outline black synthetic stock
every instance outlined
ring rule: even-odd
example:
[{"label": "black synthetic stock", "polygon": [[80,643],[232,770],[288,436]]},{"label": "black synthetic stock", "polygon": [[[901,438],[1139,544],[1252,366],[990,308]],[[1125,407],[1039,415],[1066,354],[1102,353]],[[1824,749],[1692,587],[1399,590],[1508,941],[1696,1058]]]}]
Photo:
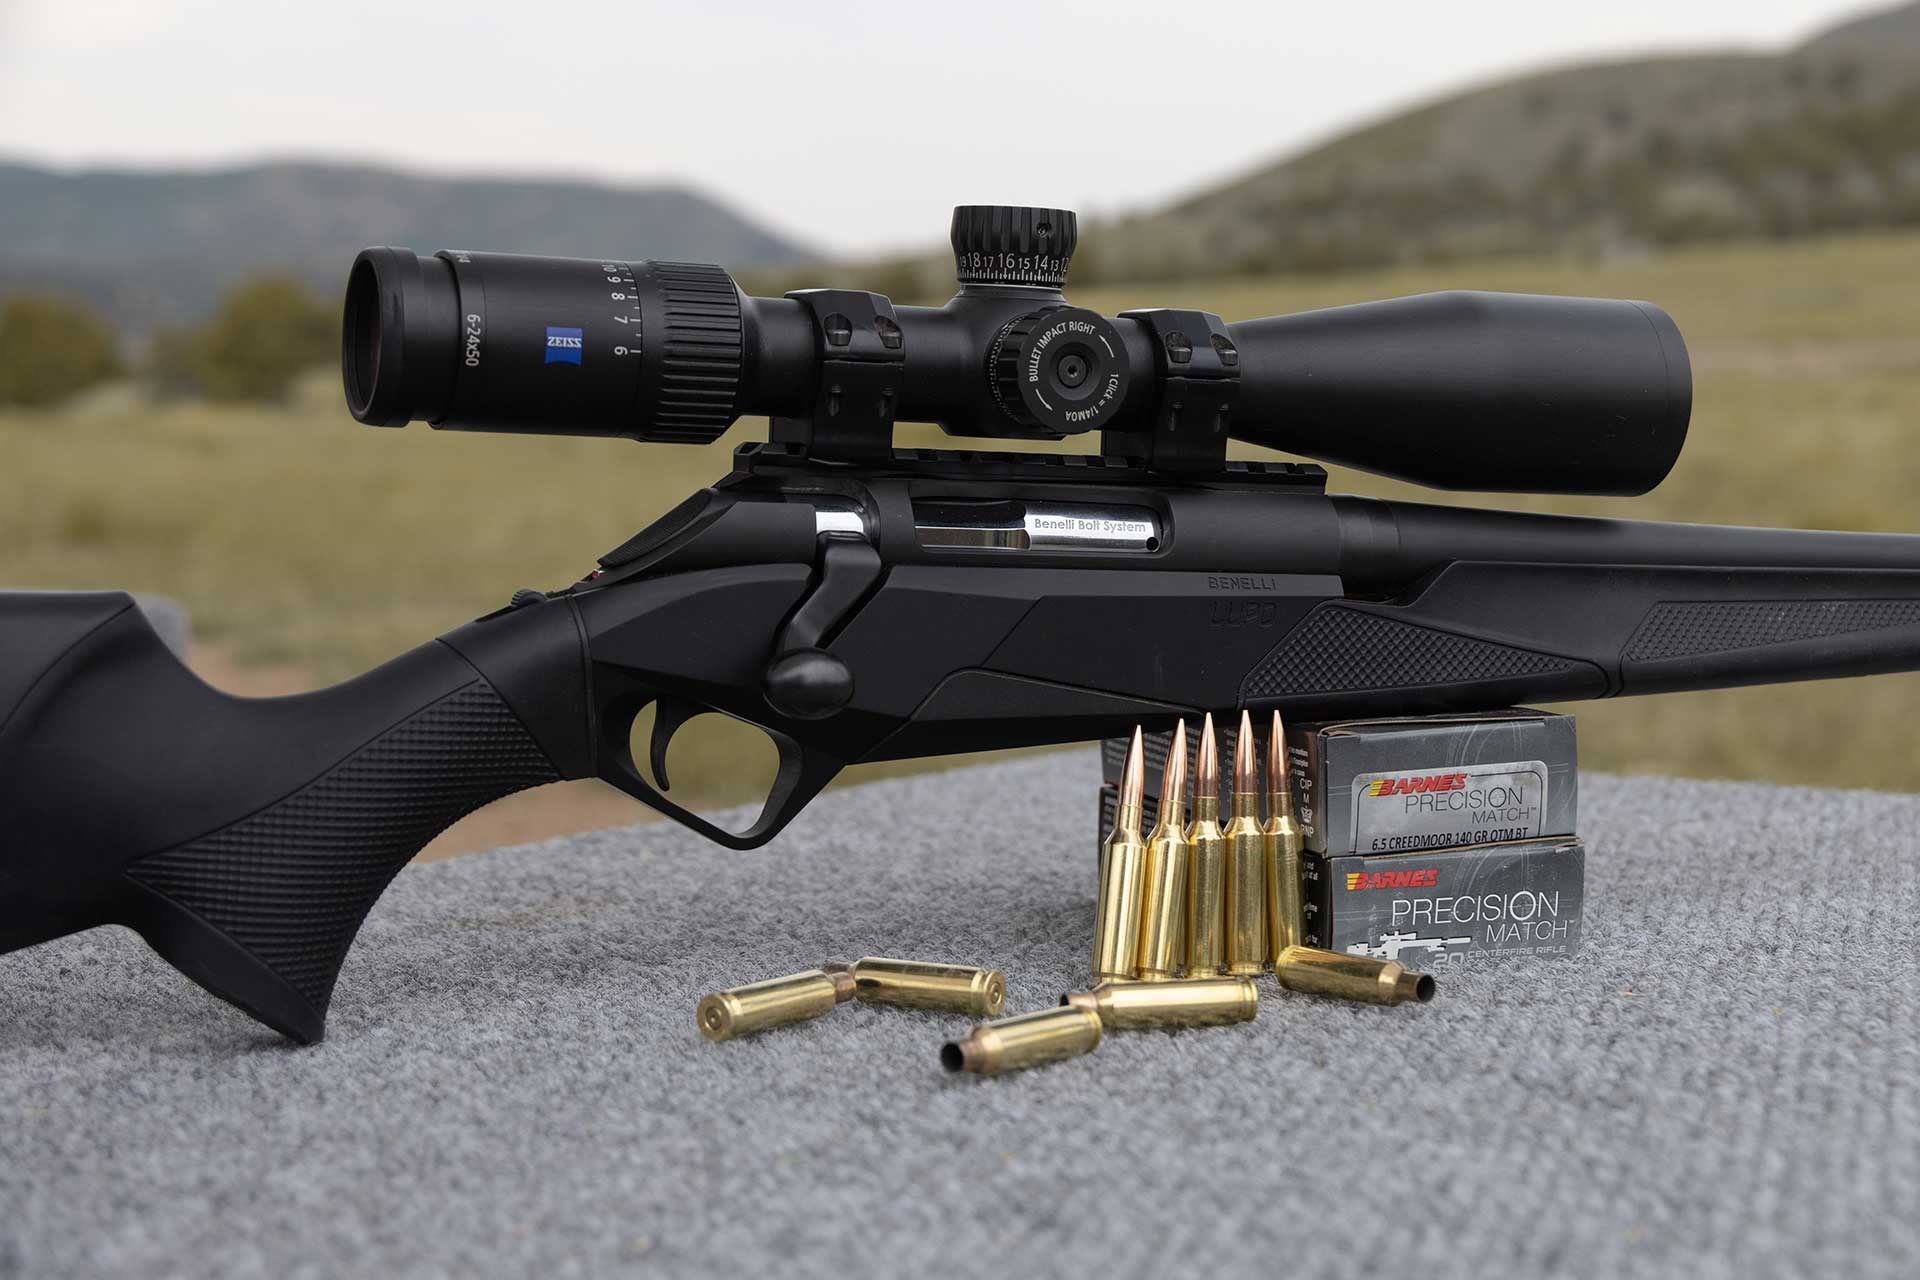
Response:
[{"label": "black synthetic stock", "polygon": [[1342,601],[1320,604],[1247,674],[1238,701],[1254,707],[1279,706],[1297,715],[1397,715],[1885,673],[1920,668],[1920,571],[1475,563],[1451,564],[1405,603]]},{"label": "black synthetic stock", "polygon": [[[450,822],[500,796],[560,777],[553,759],[485,674],[446,643],[431,642],[355,680],[316,693],[272,699],[237,698],[208,687],[178,662],[125,595],[0,594],[0,815],[0,952],[105,923],[130,925],[173,965],[212,992],[299,1041],[320,1039],[338,970],[365,914],[400,867]],[[571,621],[561,630],[530,621],[518,629],[551,638],[546,667],[579,678],[579,643]],[[508,662],[502,684],[523,693],[524,676]]]},{"label": "black synthetic stock", "polygon": [[[819,474],[776,453],[747,451],[741,473],[667,515],[568,592],[489,615],[354,681],[301,697],[253,700],[213,691],[179,664],[124,595],[0,594],[0,952],[108,922],[129,925],[195,981],[298,1040],[318,1038],[341,963],[360,923],[392,875],[440,828],[496,796],[560,777],[599,776],[734,848],[773,837],[844,764],[1106,737],[1206,710],[1279,708],[1294,718],[1443,711],[1920,668],[1920,537],[1683,526],[1467,510],[1329,497],[1297,470],[1200,484],[1124,484],[1130,472],[1001,461],[1001,480],[834,470],[831,502],[863,508],[868,534],[816,538]],[[781,769],[760,816],[746,831],[719,831],[652,788],[630,750],[630,720],[647,704],[656,706],[654,757],[689,716],[715,710],[761,727],[780,747]],[[1167,536],[1155,551],[999,551],[920,547],[913,532],[915,494],[951,501],[1133,503],[1156,513]],[[769,693],[771,664],[795,645],[847,671],[846,704],[826,716],[792,718]]]}]

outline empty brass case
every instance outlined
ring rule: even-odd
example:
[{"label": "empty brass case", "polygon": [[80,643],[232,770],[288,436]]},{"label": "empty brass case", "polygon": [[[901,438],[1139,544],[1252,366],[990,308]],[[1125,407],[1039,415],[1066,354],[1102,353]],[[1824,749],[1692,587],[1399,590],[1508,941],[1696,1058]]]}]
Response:
[{"label": "empty brass case", "polygon": [[1304,937],[1301,858],[1304,836],[1296,818],[1287,767],[1282,719],[1278,711],[1273,713],[1270,730],[1267,769],[1267,820],[1263,827],[1267,873],[1269,960],[1275,960],[1285,948],[1302,943]]},{"label": "empty brass case", "polygon": [[1185,969],[1189,978],[1214,976],[1222,972],[1225,962],[1225,838],[1219,823],[1219,787],[1217,745],[1210,714],[1204,720],[1198,755],[1194,801],[1194,820],[1187,832],[1189,845]]},{"label": "empty brass case", "polygon": [[702,1035],[716,1042],[825,1014],[853,995],[853,982],[842,966],[837,973],[816,969],[705,995],[697,1007],[697,1021]]},{"label": "empty brass case", "polygon": [[1396,962],[1296,945],[1283,949],[1276,962],[1275,975],[1282,986],[1295,991],[1389,1006],[1412,1000],[1423,1002],[1432,1000],[1438,986],[1430,975],[1409,971]]},{"label": "empty brass case", "polygon": [[1250,716],[1242,712],[1236,744],[1232,796],[1232,817],[1225,831],[1225,971],[1232,975],[1257,975],[1265,969],[1268,958],[1266,844],[1259,817],[1259,789]]},{"label": "empty brass case", "polygon": [[1136,728],[1122,776],[1115,826],[1102,847],[1091,968],[1096,980],[1131,977],[1137,961],[1141,897],[1147,849],[1140,829],[1144,795],[1144,749],[1141,730]]},{"label": "empty brass case", "polygon": [[868,956],[855,962],[851,969],[856,997],[863,1003],[885,1004],[986,1017],[998,1016],[1005,1001],[1005,980],[1000,970]]},{"label": "empty brass case", "polygon": [[1060,1003],[1097,1012],[1106,1030],[1170,1028],[1220,1025],[1253,1020],[1257,1012],[1257,992],[1253,980],[1243,977],[1226,977],[1167,982],[1105,982],[1087,991],[1065,994]]},{"label": "empty brass case", "polygon": [[1190,846],[1185,831],[1184,793],[1187,758],[1185,727],[1183,722],[1176,729],[1163,771],[1163,786],[1156,826],[1147,838],[1137,958],[1134,972],[1143,981],[1162,982],[1174,979],[1181,963]]},{"label": "empty brass case", "polygon": [[1077,1056],[1092,1051],[1099,1043],[1103,1024],[1097,1012],[1067,1006],[1020,1015],[976,1026],[962,1039],[944,1044],[940,1056],[943,1067],[952,1072],[968,1072],[989,1075]]}]

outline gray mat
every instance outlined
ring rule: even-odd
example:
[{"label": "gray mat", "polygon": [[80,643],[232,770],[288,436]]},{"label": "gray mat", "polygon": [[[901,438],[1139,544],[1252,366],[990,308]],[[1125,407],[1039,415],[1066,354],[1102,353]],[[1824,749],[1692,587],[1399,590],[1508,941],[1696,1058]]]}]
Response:
[{"label": "gray mat", "polygon": [[1920,1003],[1915,984],[1919,798],[1636,779],[1585,779],[1591,933],[1585,956],[1460,978],[1429,1007],[1366,1009],[1264,992],[1256,1025],[1203,1032],[1114,1034],[1092,1057],[994,1081],[944,1076],[935,1059],[953,1019],[848,1006],[814,1023],[716,1047],[697,1037],[692,1010],[702,991],[865,952],[995,962],[1009,972],[1011,1009],[1048,1005],[1084,971],[1091,924],[1091,752],[852,789],[825,798],[772,849],[726,853],[662,825],[571,839],[408,870],[376,910],[344,972],[324,1046],[292,1049],[166,970],[132,935],[112,930],[0,959],[0,1275],[668,1274],[1199,1273],[1319,1276],[1915,1274],[1920,1238]]}]

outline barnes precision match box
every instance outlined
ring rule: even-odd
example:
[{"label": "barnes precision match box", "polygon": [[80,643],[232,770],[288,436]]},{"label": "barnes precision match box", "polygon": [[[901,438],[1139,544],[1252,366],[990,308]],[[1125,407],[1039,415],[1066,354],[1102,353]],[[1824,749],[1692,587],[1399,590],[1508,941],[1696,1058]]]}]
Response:
[{"label": "barnes precision match box", "polygon": [[1489,713],[1343,721],[1288,726],[1288,749],[1297,813],[1309,852],[1379,854],[1568,835],[1577,831],[1577,755],[1574,717],[1524,708]]},{"label": "barnes precision match box", "polygon": [[[1308,851],[1302,856],[1304,921],[1309,945],[1392,960],[1422,971],[1510,959],[1574,956],[1582,943],[1585,844],[1577,837],[1566,836],[1397,854],[1328,856]],[[1108,783],[1100,788],[1099,827],[1103,835],[1113,824],[1118,788]],[[1154,800],[1147,797],[1145,828],[1154,822]]]},{"label": "barnes precision match box", "polygon": [[[1491,712],[1288,725],[1289,760],[1298,816],[1308,851],[1380,853],[1572,834],[1577,830],[1577,755],[1574,717],[1519,708]],[[1151,825],[1172,734],[1168,732],[1145,736],[1146,825]],[[1110,789],[1117,784],[1128,744],[1122,737],[1102,743],[1103,781],[1099,836],[1103,839],[1111,823]],[[1215,721],[1223,778],[1230,769],[1235,742],[1234,729]],[[1199,724],[1189,724],[1188,797],[1192,796]],[[1264,726],[1256,726],[1257,756],[1263,770],[1266,762]]]},{"label": "barnes precision match box", "polygon": [[1575,955],[1581,945],[1584,890],[1584,844],[1575,836],[1393,854],[1328,856],[1308,852],[1303,858],[1305,931],[1308,943],[1329,950],[1389,960],[1423,971],[1525,958],[1554,958]]}]

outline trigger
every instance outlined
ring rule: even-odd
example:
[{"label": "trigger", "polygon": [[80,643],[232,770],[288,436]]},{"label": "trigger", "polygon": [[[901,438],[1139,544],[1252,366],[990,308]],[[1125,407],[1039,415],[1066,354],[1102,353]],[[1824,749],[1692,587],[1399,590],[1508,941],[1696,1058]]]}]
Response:
[{"label": "trigger", "polygon": [[673,736],[689,720],[702,713],[702,708],[689,702],[673,698],[660,698],[655,705],[655,717],[648,750],[650,769],[662,792],[669,791],[671,787],[667,769],[667,754]]}]

